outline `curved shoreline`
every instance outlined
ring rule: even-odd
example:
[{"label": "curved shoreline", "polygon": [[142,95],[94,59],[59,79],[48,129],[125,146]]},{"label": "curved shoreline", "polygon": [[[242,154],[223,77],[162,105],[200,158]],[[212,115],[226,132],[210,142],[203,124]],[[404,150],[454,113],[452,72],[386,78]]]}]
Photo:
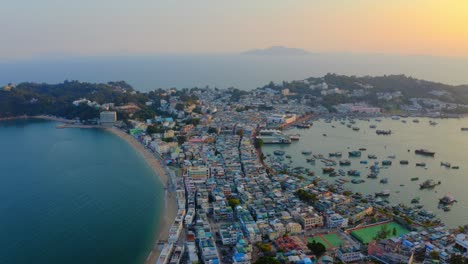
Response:
[{"label": "curved shoreline", "polygon": [[143,156],[147,164],[153,169],[154,173],[158,176],[160,181],[165,188],[164,205],[164,210],[160,213],[159,224],[153,242],[153,247],[144,263],[156,263],[156,261],[159,256],[158,241],[161,240],[167,240],[169,234],[169,230],[177,214],[177,203],[175,193],[170,191],[167,191],[168,183],[170,179],[163,167],[163,166],[153,153],[128,134],[114,127],[100,127],[103,129],[119,137],[124,140],[134,148],[137,152]]},{"label": "curved shoreline", "polygon": [[125,141],[137,152],[142,156],[147,164],[153,171],[164,188],[164,209],[161,211],[156,223],[157,225],[156,232],[152,240],[152,248],[144,262],[145,263],[155,263],[159,256],[160,252],[158,248],[158,242],[161,240],[167,240],[169,235],[169,230],[174,221],[177,214],[177,206],[176,195],[167,188],[170,177],[165,170],[159,158],[153,153],[130,135],[115,127],[105,127],[96,125],[92,126],[80,125],[71,125],[72,120],[43,115],[35,116],[29,116],[26,115],[22,116],[10,117],[4,118],[0,118],[0,121],[28,119],[40,119],[54,121],[64,123],[56,128],[83,128],[102,129],[120,138]]}]

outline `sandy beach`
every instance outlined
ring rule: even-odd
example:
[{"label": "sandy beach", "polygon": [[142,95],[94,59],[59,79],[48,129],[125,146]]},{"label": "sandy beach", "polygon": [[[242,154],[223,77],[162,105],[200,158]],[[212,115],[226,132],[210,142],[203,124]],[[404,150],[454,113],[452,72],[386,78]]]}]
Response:
[{"label": "sandy beach", "polygon": [[[153,248],[149,255],[145,263],[156,263],[160,253],[157,246],[157,242],[160,240],[167,240],[169,234],[169,230],[177,214],[177,205],[175,193],[165,189],[165,196],[164,211],[160,213],[162,219],[159,219],[158,232],[154,238]],[[110,128],[104,128],[104,129],[125,140],[137,151],[142,155],[147,163],[154,171],[159,178],[164,187],[168,187],[169,176],[164,169],[158,158],[149,150],[131,136],[128,134],[114,127]]]}]

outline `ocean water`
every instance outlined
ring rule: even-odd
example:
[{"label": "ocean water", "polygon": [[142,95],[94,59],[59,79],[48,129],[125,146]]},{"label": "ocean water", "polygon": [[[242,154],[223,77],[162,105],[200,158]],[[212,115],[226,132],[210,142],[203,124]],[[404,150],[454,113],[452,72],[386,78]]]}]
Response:
[{"label": "ocean water", "polygon": [[121,139],[105,131],[82,129],[55,129],[57,123],[43,120],[0,121],[0,263],[143,263],[152,247],[163,205],[164,190],[151,169],[132,147]]},{"label": "ocean water", "polygon": [[[373,194],[387,189],[392,192],[389,198],[390,204],[404,203],[410,205],[411,200],[416,197],[420,197],[420,204],[424,205],[425,209],[436,213],[439,218],[450,227],[468,224],[468,153],[468,132],[461,131],[460,127],[468,127],[468,118],[460,119],[436,119],[439,125],[431,126],[428,118],[419,118],[420,123],[412,123],[413,118],[408,118],[407,123],[386,118],[381,122],[356,120],[355,126],[359,127],[360,131],[354,131],[339,122],[326,123],[322,120],[316,121],[310,129],[292,129],[287,131],[288,134],[301,134],[300,140],[289,145],[267,145],[263,147],[264,152],[273,156],[273,151],[277,149],[284,150],[291,158],[292,163],[291,167],[302,166],[314,171],[316,175],[332,182],[340,178],[350,180],[356,177],[344,176],[330,177],[322,173],[322,168],[327,166],[317,159],[314,165],[305,161],[308,157],[301,154],[302,150],[311,150],[313,154],[323,154],[327,159],[330,152],[343,152],[343,159],[348,159],[352,162],[351,166],[335,166],[336,170],[340,168],[346,171],[351,169],[355,169],[361,172],[360,178],[367,182],[360,184],[345,183],[345,187],[355,192],[361,192],[365,194]],[[369,167],[375,161],[392,160],[392,165],[385,169],[381,169],[377,179],[370,179],[366,177],[370,172]],[[445,212],[438,207],[439,199],[446,194],[452,194],[458,202],[454,204],[449,212]],[[419,184],[427,179],[433,179],[442,183],[432,189],[420,190]],[[436,152],[435,157],[426,157],[414,154],[414,149],[425,148]],[[392,130],[391,136],[376,135],[375,130],[368,127],[372,124],[377,125],[377,129]],[[366,148],[361,158],[348,158],[348,151]],[[460,169],[448,169],[440,165],[440,162],[449,162],[453,165],[459,165]],[[427,163],[427,169],[414,166],[418,161]],[[370,160],[366,157],[369,153],[377,156],[378,160]],[[400,165],[399,160],[408,160],[410,165]],[[388,184],[379,183],[381,178],[388,178]],[[360,160],[368,160],[368,165],[360,164]],[[397,155],[394,160],[387,157],[391,155]],[[414,177],[419,177],[419,181],[410,181]]]},{"label": "ocean water", "polygon": [[153,90],[157,88],[186,88],[211,86],[221,88],[235,87],[240,89],[249,90],[265,85],[272,81],[279,83],[283,81],[301,80],[310,77],[319,77],[329,73],[364,76],[365,75],[406,74],[418,78],[452,84],[468,84],[468,58],[447,58],[424,56],[406,56],[371,54],[333,53],[323,54],[317,53],[304,56],[259,56],[231,54],[177,54],[155,55],[125,55],[86,57],[40,58],[25,60],[0,60],[0,86],[10,82],[17,83],[25,81],[56,83],[66,80],[76,80],[92,82],[103,82],[125,80],[138,90],[145,91]]}]

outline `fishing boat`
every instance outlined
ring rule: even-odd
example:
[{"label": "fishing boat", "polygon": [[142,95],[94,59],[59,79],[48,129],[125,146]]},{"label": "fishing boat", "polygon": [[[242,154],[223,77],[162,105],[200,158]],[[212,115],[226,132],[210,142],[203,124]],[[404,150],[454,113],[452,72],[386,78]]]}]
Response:
[{"label": "fishing boat", "polygon": [[351,165],[351,161],[347,160],[340,160],[339,163],[340,166],[350,166]]},{"label": "fishing boat", "polygon": [[414,177],[409,180],[414,181],[420,180],[419,179],[419,177]]},{"label": "fishing boat", "polygon": [[392,133],[392,131],[390,130],[376,130],[376,134],[379,135],[391,135]]},{"label": "fishing boat", "polygon": [[325,167],[323,168],[322,169],[323,173],[330,173],[334,171],[335,169],[332,167]]},{"label": "fishing boat", "polygon": [[327,134],[323,134],[324,137],[327,137]]},{"label": "fishing boat", "polygon": [[354,131],[358,131],[361,129],[358,127],[352,127],[352,130]]},{"label": "fishing boat", "polygon": [[453,166],[450,168],[455,169],[459,169],[459,166]]},{"label": "fishing boat", "polygon": [[291,159],[291,156],[289,155],[284,156],[289,159]]},{"label": "fishing boat", "polygon": [[416,151],[415,149],[415,154],[426,156],[432,156],[432,158],[435,154],[435,152],[430,151],[426,149],[417,149]]},{"label": "fishing boat", "polygon": [[300,139],[300,135],[298,134],[294,135],[289,135],[290,139],[294,141],[298,141]]},{"label": "fishing boat", "polygon": [[361,151],[350,151],[352,152],[348,152],[349,157],[361,157]]},{"label": "fishing boat", "polygon": [[439,199],[439,203],[447,205],[453,204],[454,203],[458,201],[452,196],[453,195],[448,194],[443,197]]},{"label": "fishing boat", "polygon": [[359,151],[366,151],[368,149],[364,148],[359,148]]},{"label": "fishing boat", "polygon": [[407,160],[400,160],[400,164],[403,165],[408,165],[409,163],[409,161]]},{"label": "fishing boat", "polygon": [[355,184],[359,184],[365,182],[365,180],[361,179],[353,179],[352,178],[351,183]]},{"label": "fishing boat", "polygon": [[392,165],[392,161],[388,160],[384,160],[383,162],[382,160],[382,165],[385,166],[391,166]]},{"label": "fishing boat", "polygon": [[463,127],[462,126],[461,131],[468,131],[468,127]]},{"label": "fishing boat", "polygon": [[274,155],[281,156],[285,154],[285,151],[280,150],[276,150],[272,153],[274,153]]},{"label": "fishing boat", "polygon": [[430,120],[429,123],[430,125],[434,126],[438,124],[437,122]]},{"label": "fishing boat", "polygon": [[297,128],[306,129],[310,128],[311,126],[311,124],[307,123],[303,123],[296,125]]},{"label": "fishing boat", "polygon": [[368,159],[377,159],[377,156],[372,154],[369,154],[368,157]]},{"label": "fishing boat", "polygon": [[411,122],[415,123],[419,123],[419,120],[417,119],[415,119]]},{"label": "fishing boat", "polygon": [[346,173],[350,176],[360,177],[358,176],[360,176],[360,172],[356,170],[350,170]]},{"label": "fishing boat", "polygon": [[375,196],[378,197],[386,197],[390,196],[390,190],[382,190],[384,191],[375,193]]},{"label": "fishing boat", "polygon": [[424,182],[420,184],[420,189],[424,189],[431,188],[435,187],[437,184],[434,180],[428,180],[424,181]]},{"label": "fishing boat", "polygon": [[316,160],[317,159],[311,158],[307,158],[306,161],[310,163],[314,163]]},{"label": "fishing boat", "polygon": [[329,157],[341,157],[342,156],[342,152],[336,152],[332,153],[329,153]]},{"label": "fishing boat", "polygon": [[388,178],[384,178],[380,180],[380,183],[385,184],[389,183],[388,182]]},{"label": "fishing boat", "polygon": [[360,164],[368,164],[368,161],[366,160],[362,160],[361,159]]},{"label": "fishing boat", "polygon": [[420,162],[416,163],[416,166],[419,167],[425,167],[426,165],[427,164],[423,162]]},{"label": "fishing boat", "polygon": [[301,152],[303,155],[311,155],[312,153],[313,152],[309,150],[305,150]]},{"label": "fishing boat", "polygon": [[411,202],[412,204],[416,204],[420,202],[420,197],[416,197],[412,199]]},{"label": "fishing boat", "polygon": [[378,174],[373,172],[372,172],[366,177],[369,178],[373,179],[377,178]]},{"label": "fishing boat", "polygon": [[372,129],[374,129],[378,126],[374,125],[371,125],[369,127]]},{"label": "fishing boat", "polygon": [[441,162],[441,164],[439,165],[446,167],[446,168],[450,168],[451,166],[451,164],[447,162]]},{"label": "fishing boat", "polygon": [[340,168],[338,172],[341,176],[345,176],[346,174],[347,173],[343,170],[341,169]]},{"label": "fishing boat", "polygon": [[396,155],[392,154],[393,155],[389,155],[388,158],[393,159],[397,158],[396,157]]}]

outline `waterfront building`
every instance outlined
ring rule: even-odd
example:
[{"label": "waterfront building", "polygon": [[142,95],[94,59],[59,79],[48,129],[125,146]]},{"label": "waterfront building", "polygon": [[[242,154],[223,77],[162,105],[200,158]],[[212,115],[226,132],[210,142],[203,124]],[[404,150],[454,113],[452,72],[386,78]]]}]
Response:
[{"label": "waterfront building", "polygon": [[113,125],[117,120],[117,113],[114,111],[104,111],[100,113],[100,123],[103,125]]}]

